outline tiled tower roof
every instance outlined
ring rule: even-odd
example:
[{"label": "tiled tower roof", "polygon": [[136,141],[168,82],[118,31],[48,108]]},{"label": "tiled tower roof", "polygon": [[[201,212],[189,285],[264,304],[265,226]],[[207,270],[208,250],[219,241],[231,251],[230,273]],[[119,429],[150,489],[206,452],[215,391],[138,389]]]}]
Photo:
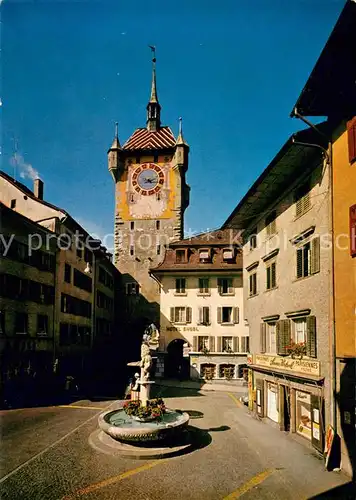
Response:
[{"label": "tiled tower roof", "polygon": [[155,131],[150,131],[146,128],[142,128],[136,129],[132,135],[126,142],[123,147],[124,150],[129,151],[139,150],[164,149],[175,147],[176,143],[176,140],[170,127],[164,126]]}]

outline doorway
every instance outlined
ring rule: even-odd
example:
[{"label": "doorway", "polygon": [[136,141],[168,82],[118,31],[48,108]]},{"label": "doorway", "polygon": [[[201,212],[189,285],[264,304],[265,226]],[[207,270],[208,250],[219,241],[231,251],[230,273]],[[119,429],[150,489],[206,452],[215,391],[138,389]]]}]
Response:
[{"label": "doorway", "polygon": [[290,388],[286,386],[282,386],[283,390],[283,423],[284,431],[289,432],[290,430],[290,419],[291,421],[290,414]]},{"label": "doorway", "polygon": [[169,378],[173,378],[184,379],[189,377],[189,363],[183,356],[183,351],[184,339],[175,339],[171,341],[167,347],[167,355],[165,361],[165,377]]}]

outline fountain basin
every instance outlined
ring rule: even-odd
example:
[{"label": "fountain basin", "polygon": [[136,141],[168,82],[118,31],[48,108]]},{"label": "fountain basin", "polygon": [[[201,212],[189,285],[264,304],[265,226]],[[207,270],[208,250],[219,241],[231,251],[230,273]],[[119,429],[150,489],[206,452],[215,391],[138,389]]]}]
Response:
[{"label": "fountain basin", "polygon": [[114,439],[126,443],[136,443],[138,444],[168,441],[175,438],[188,424],[189,420],[189,416],[187,413],[169,409],[168,408],[161,418],[148,422],[142,422],[135,420],[130,416],[125,413],[124,408],[112,411],[103,413],[99,415],[98,422],[100,429]]}]

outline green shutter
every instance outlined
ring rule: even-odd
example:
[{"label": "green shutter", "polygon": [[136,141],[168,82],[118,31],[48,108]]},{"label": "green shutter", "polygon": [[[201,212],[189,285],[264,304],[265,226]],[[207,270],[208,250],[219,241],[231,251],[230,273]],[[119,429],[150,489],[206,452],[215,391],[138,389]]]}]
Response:
[{"label": "green shutter", "polygon": [[277,322],[276,325],[277,347],[277,351],[279,355],[283,355],[287,354],[287,346],[289,346],[291,341],[291,325],[290,320],[286,319]]},{"label": "green shutter", "polygon": [[240,352],[239,351],[239,337],[235,336],[237,337],[233,337],[233,349],[234,353]]},{"label": "green shutter", "polygon": [[217,352],[222,352],[222,338],[223,337],[219,336],[217,338]]},{"label": "green shutter", "polygon": [[303,277],[303,248],[299,248],[301,249],[297,249],[297,267],[296,274],[297,278],[299,278]]},{"label": "green shutter", "polygon": [[319,273],[320,269],[320,239],[321,238],[317,237],[311,241],[311,274]]},{"label": "green shutter", "polygon": [[192,314],[191,307],[187,307],[186,310],[186,323],[191,323],[192,318]]},{"label": "green shutter", "polygon": [[307,355],[315,358],[317,355],[317,351],[316,330],[316,317],[314,316],[309,316],[306,318],[307,334]]},{"label": "green shutter", "polygon": [[233,310],[233,320],[234,324],[238,324],[239,322],[239,309],[238,307],[234,307]]},{"label": "green shutter", "polygon": [[221,294],[222,292],[222,279],[220,278],[219,277],[217,281],[218,287],[218,293]]},{"label": "green shutter", "polygon": [[215,352],[215,338],[214,336],[210,336],[209,339],[209,348],[210,352]]},{"label": "green shutter", "polygon": [[261,353],[265,353],[266,351],[266,327],[268,326],[264,322],[260,324],[260,351]]},{"label": "green shutter", "polygon": [[217,323],[220,324],[222,323],[222,309],[223,308],[219,307],[217,309]]}]

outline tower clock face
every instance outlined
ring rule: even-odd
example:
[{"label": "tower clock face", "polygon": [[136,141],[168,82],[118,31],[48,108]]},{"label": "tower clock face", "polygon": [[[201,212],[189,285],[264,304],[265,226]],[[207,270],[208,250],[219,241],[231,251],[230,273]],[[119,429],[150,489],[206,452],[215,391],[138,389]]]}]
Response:
[{"label": "tower clock face", "polygon": [[132,184],[134,189],[139,193],[143,195],[148,196],[156,193],[160,190],[164,183],[164,174],[160,167],[156,165],[151,163],[147,163],[139,166],[134,171],[132,177]]}]

